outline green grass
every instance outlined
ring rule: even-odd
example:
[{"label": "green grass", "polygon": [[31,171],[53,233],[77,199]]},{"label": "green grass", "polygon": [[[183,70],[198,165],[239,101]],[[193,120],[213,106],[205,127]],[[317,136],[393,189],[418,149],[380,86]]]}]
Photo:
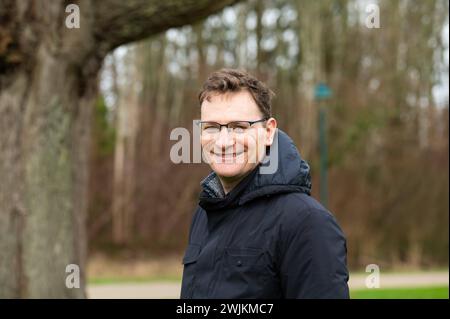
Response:
[{"label": "green grass", "polygon": [[406,288],[377,289],[369,289],[355,290],[351,291],[351,298],[354,299],[449,299],[449,286],[437,286],[435,287],[428,287]]},{"label": "green grass", "polygon": [[[430,286],[428,287],[395,288],[373,289],[359,289],[351,290],[350,294],[352,299],[449,299],[449,286]],[[167,282],[181,282],[181,278],[175,275],[171,276],[167,276],[129,277],[114,277],[110,278],[106,277],[88,278],[88,284],[93,285],[122,284],[131,283],[138,283]]]}]

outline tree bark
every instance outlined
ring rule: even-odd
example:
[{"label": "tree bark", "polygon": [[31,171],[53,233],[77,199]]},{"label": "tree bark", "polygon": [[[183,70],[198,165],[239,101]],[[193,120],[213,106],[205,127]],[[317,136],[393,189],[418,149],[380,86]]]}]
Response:
[{"label": "tree bark", "polygon": [[[146,1],[142,0],[124,1],[115,0],[103,1],[82,0],[74,2],[80,7],[80,29],[70,29],[65,26],[67,2],[50,0],[30,1],[0,0],[0,180],[0,290],[0,298],[85,298],[85,270],[86,252],[85,219],[87,203],[87,191],[89,136],[90,118],[97,92],[97,75],[104,57],[109,51],[120,45],[146,37],[169,28],[193,22],[237,1],[231,0],[214,1],[186,0]],[[66,267],[69,263],[79,265],[81,273],[81,288],[66,288]]]}]

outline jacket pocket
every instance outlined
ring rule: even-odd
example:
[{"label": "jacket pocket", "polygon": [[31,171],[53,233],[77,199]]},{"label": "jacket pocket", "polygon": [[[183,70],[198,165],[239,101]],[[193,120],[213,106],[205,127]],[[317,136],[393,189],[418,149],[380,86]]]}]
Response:
[{"label": "jacket pocket", "polygon": [[183,266],[184,264],[182,283],[180,298],[192,298],[193,290],[195,282],[196,272],[196,265],[199,255],[202,246],[195,244],[189,244],[186,250],[182,262]]},{"label": "jacket pocket", "polygon": [[260,249],[252,248],[225,248],[225,260],[228,266],[241,272],[246,271],[252,272],[253,271],[257,271],[262,269],[264,265],[263,254],[264,256],[264,251]]},{"label": "jacket pocket", "polygon": [[225,248],[224,253],[224,262],[223,269],[224,279],[222,283],[222,293],[225,293],[225,298],[257,298],[261,295],[267,273],[266,266],[265,255],[263,249],[243,248]]},{"label": "jacket pocket", "polygon": [[187,264],[194,263],[197,261],[201,246],[197,244],[189,244],[185,252],[182,263],[186,266]]}]

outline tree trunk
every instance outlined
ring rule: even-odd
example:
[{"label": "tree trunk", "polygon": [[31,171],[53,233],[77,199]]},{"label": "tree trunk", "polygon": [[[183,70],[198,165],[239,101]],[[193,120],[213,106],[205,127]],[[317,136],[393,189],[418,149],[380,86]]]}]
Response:
[{"label": "tree trunk", "polygon": [[136,94],[137,90],[136,85],[143,82],[143,77],[140,71],[140,66],[137,58],[140,54],[138,49],[135,48],[124,57],[124,62],[131,83],[125,86],[120,88],[120,97],[117,101],[116,107],[117,111],[116,132],[116,144],[114,160],[114,182],[112,204],[112,238],[115,244],[127,244],[131,238],[134,212],[133,197],[134,190],[136,141],[139,117],[139,100]]},{"label": "tree trunk", "polygon": [[[70,29],[65,26],[66,2],[49,0],[33,1],[0,0],[0,180],[0,294],[0,298],[85,298],[85,270],[86,251],[85,218],[87,203],[88,151],[90,119],[97,91],[97,74],[106,53],[119,45],[143,38],[171,27],[193,22],[236,1],[155,1],[134,0],[130,1],[96,1],[84,0],[76,1],[80,10],[80,28]],[[70,264],[77,264],[80,268],[80,288],[67,288],[66,283],[66,267]]]}]

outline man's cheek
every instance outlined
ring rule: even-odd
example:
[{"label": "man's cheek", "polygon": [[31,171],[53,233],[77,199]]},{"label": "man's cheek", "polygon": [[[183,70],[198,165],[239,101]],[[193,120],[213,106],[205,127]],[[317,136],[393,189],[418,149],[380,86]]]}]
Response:
[{"label": "man's cheek", "polygon": [[202,148],[201,149],[202,157],[202,161],[208,164],[211,164],[212,159],[211,156],[211,150],[213,146],[212,140],[202,138],[201,140],[201,144]]},{"label": "man's cheek", "polygon": [[246,151],[244,146],[242,146],[241,149],[236,151],[236,154],[240,153],[240,155],[236,157],[236,164],[244,164],[248,162],[248,152]]},{"label": "man's cheek", "polygon": [[246,159],[249,164],[254,164],[258,162],[257,155],[257,151],[258,147],[257,142],[257,136],[249,136],[247,140],[246,141],[246,146],[247,150],[246,155]]},{"label": "man's cheek", "polygon": [[236,142],[234,151],[236,155],[235,162],[237,164],[244,164],[247,162],[248,150],[245,139],[240,139],[242,140],[237,140]]},{"label": "man's cheek", "polygon": [[267,143],[268,138],[268,134],[266,129],[260,129],[258,132],[258,162],[262,161],[264,158],[266,154],[266,148],[268,144]]}]

